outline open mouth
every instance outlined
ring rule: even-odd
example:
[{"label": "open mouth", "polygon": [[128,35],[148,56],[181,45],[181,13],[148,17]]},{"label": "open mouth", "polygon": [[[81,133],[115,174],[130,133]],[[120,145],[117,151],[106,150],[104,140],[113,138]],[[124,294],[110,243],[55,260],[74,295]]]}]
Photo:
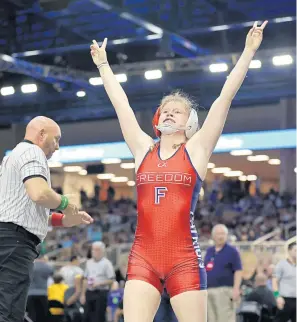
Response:
[{"label": "open mouth", "polygon": [[173,119],[167,118],[164,120],[164,123],[175,123],[175,121]]}]

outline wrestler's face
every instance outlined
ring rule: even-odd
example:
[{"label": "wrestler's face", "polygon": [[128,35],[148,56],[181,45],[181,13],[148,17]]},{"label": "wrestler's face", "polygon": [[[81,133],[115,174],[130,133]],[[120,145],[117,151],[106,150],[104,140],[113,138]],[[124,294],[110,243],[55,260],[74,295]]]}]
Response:
[{"label": "wrestler's face", "polygon": [[41,130],[40,137],[40,146],[44,152],[48,160],[49,159],[50,159],[55,151],[60,149],[59,148],[59,143],[61,136],[61,131],[59,127],[57,126],[51,126]]},{"label": "wrestler's face", "polygon": [[174,127],[184,127],[186,124],[188,120],[189,116],[189,111],[185,104],[179,101],[171,101],[162,106],[160,112],[159,122],[158,126],[165,123],[174,125]]}]

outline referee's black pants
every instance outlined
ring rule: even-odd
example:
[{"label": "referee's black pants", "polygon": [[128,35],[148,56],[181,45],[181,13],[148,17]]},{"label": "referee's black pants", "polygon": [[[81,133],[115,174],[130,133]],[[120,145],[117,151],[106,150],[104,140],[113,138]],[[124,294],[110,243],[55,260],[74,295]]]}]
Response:
[{"label": "referee's black pants", "polygon": [[86,301],[84,309],[84,322],[105,322],[106,318],[106,311],[107,305],[108,291],[106,290],[95,290],[91,291],[87,290],[86,293]]},{"label": "referee's black pants", "polygon": [[33,263],[38,255],[36,248],[37,241],[37,237],[27,232],[22,228],[11,223],[0,223],[0,322],[23,322],[29,286],[31,282],[33,273]]},{"label": "referee's black pants", "polygon": [[296,298],[292,298],[284,297],[285,303],[283,310],[279,310],[274,321],[277,322],[286,322],[290,321],[292,322],[296,322]]}]

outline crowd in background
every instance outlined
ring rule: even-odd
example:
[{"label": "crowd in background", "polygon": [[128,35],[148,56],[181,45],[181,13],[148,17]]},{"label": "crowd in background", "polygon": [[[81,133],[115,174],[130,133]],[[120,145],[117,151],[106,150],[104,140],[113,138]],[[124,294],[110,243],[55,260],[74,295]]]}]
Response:
[{"label": "crowd in background", "polygon": [[[296,201],[295,197],[280,194],[272,189],[266,194],[262,194],[259,186],[254,193],[250,192],[250,182],[241,182],[237,180],[226,180],[220,181],[216,178],[211,185],[203,187],[203,195],[198,202],[195,212],[195,224],[199,233],[199,242],[208,241],[211,237],[211,231],[214,225],[221,223],[228,227],[230,236],[236,241],[253,241],[279,228],[272,239],[276,240],[283,240],[294,236],[296,232]],[[56,229],[49,233],[43,245],[43,251],[49,251],[58,247],[68,249],[72,247],[71,252],[61,253],[64,260],[72,255],[85,256],[88,248],[82,241],[102,241],[108,246],[117,244],[133,242],[134,235],[137,223],[137,211],[135,201],[122,198],[114,201],[115,192],[114,188],[110,186],[105,200],[100,200],[100,187],[97,183],[94,188],[94,196],[89,198],[82,188],[80,192],[82,206],[95,220],[93,225],[87,228],[83,227],[68,229]]]},{"label": "crowd in background", "polygon": [[[102,322],[106,321],[119,322],[123,321],[123,304],[122,300],[127,268],[127,255],[123,256],[117,267],[106,257],[105,248],[120,244],[132,243],[137,223],[136,203],[132,200],[122,198],[116,201],[114,187],[109,187],[106,199],[99,199],[100,187],[97,183],[94,188],[94,196],[90,197],[82,190],[80,191],[82,208],[86,209],[94,219],[94,224],[88,227],[79,227],[68,229],[61,228],[50,231],[40,250],[41,256],[36,260],[33,281],[29,294],[27,309],[29,316],[33,321],[74,322]],[[204,185],[202,194],[195,211],[195,223],[202,243],[212,239],[214,246],[208,247],[205,256],[205,264],[208,276],[209,312],[212,322],[227,321],[232,322],[236,311],[245,310],[244,299],[249,299],[262,307],[270,298],[268,317],[258,321],[290,321],[285,319],[273,320],[283,304],[274,295],[273,276],[280,272],[279,263],[276,267],[271,255],[266,258],[257,258],[257,263],[248,274],[242,271],[242,262],[247,262],[242,252],[238,258],[238,253],[233,246],[227,247],[229,241],[249,242],[274,231],[272,241],[283,241],[296,234],[296,199],[291,196],[281,195],[272,189],[266,194],[261,193],[260,185],[255,184],[255,191],[251,192],[250,183],[231,180],[220,181],[217,177],[210,186]],[[154,322],[177,322],[176,318],[170,304],[169,297],[165,290],[162,296],[161,303]],[[215,255],[218,250],[230,252],[225,257],[232,256],[231,264],[222,263]],[[230,266],[228,278],[224,275],[223,284],[217,274]],[[222,233],[223,241],[214,233],[214,227],[223,227]],[[284,302],[290,306],[285,308],[292,313],[292,300],[289,296]],[[241,271],[240,276],[234,278],[236,271]],[[239,297],[243,306],[236,306]],[[225,312],[220,312],[219,307],[225,307]],[[253,311],[259,310],[259,306],[254,306]],[[224,300],[229,299],[224,305]],[[64,265],[58,265],[62,261]]]},{"label": "crowd in background", "polygon": [[[123,255],[117,270],[106,256],[104,243],[96,241],[90,244],[87,258],[72,256],[69,262],[64,262],[61,268],[53,261],[49,261],[47,257],[42,255],[35,261],[33,281],[30,288],[27,309],[29,317],[32,321],[65,322],[123,322],[123,297],[127,268],[128,258],[127,254]],[[293,318],[296,314],[296,242],[289,244],[288,257],[266,267],[256,267],[250,280],[244,280],[242,254],[228,242],[228,228],[224,225],[220,224],[213,227],[212,236],[215,245],[208,247],[204,259],[208,281],[208,312],[209,322],[234,322],[245,315],[251,318],[243,321],[256,321],[257,315],[262,316],[262,322],[296,322]],[[176,318],[170,304],[169,296],[165,289],[154,322],[177,322]]]}]

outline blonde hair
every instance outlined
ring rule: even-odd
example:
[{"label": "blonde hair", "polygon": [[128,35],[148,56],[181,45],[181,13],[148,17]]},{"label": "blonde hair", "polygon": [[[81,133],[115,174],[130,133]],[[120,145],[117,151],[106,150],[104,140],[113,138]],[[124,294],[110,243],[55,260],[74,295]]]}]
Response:
[{"label": "blonde hair", "polygon": [[161,109],[168,103],[173,101],[177,102],[181,102],[186,107],[189,112],[193,109],[198,110],[198,105],[189,95],[185,93],[180,90],[177,90],[170,93],[170,94],[163,97],[160,104],[160,109]]}]

